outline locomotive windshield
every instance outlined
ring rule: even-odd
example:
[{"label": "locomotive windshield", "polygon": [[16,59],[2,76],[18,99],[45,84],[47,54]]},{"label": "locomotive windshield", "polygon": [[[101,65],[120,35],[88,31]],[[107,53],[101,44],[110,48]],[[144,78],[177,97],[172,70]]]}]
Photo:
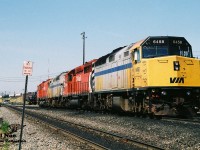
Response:
[{"label": "locomotive windshield", "polygon": [[171,49],[172,49],[170,53],[172,55],[177,55],[187,57],[192,57],[192,49],[191,51],[190,47],[185,47],[181,46],[183,47],[179,46],[172,46]]},{"label": "locomotive windshield", "polygon": [[145,58],[151,58],[164,56],[175,55],[187,57],[193,57],[192,54],[192,50],[191,45],[184,39],[186,38],[178,37],[149,37],[142,45],[142,57]]},{"label": "locomotive windshield", "polygon": [[143,49],[142,54],[144,59],[145,58],[151,58],[156,57],[165,56],[169,54],[168,51],[168,47],[166,46],[144,46]]}]

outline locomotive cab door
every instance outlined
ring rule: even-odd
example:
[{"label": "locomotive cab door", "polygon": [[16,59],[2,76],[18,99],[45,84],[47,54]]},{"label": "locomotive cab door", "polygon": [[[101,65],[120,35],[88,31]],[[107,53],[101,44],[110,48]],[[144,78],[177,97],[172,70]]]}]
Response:
[{"label": "locomotive cab door", "polygon": [[132,62],[133,66],[132,73],[132,83],[133,87],[137,87],[136,88],[141,86],[141,63],[140,63],[141,61],[140,54],[141,56],[139,46],[138,48],[135,48],[132,52]]},{"label": "locomotive cab door", "polygon": [[134,49],[133,54],[132,58],[133,56],[133,59],[134,64],[140,63],[140,53],[139,48],[135,48],[137,49]]}]

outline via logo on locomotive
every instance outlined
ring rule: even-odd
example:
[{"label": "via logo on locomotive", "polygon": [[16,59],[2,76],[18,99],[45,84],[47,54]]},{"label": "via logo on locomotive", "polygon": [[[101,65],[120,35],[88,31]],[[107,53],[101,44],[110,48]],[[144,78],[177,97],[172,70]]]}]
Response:
[{"label": "via logo on locomotive", "polygon": [[170,83],[184,83],[184,78],[182,77],[173,77],[175,78],[171,77],[170,78]]}]

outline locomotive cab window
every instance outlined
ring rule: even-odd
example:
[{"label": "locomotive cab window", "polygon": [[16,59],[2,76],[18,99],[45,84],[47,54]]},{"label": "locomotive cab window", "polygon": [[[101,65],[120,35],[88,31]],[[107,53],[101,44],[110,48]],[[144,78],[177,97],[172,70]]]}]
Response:
[{"label": "locomotive cab window", "polygon": [[167,56],[168,54],[168,50],[167,46],[144,46],[142,50],[142,57],[145,58],[151,58],[163,56]]},{"label": "locomotive cab window", "polygon": [[71,74],[72,75],[68,75],[68,81],[72,81],[72,79],[73,75]]},{"label": "locomotive cab window", "polygon": [[115,55],[113,55],[109,57],[109,62],[111,62],[115,60]]},{"label": "locomotive cab window", "polygon": [[92,71],[92,66],[91,65],[84,68],[84,73],[88,73]]},{"label": "locomotive cab window", "polygon": [[129,51],[125,51],[127,52],[124,52],[124,57],[130,56],[129,55]]},{"label": "locomotive cab window", "polygon": [[175,55],[187,57],[192,58],[193,57],[191,48],[186,46],[172,46],[170,49],[170,53],[171,55]]},{"label": "locomotive cab window", "polygon": [[134,49],[134,50],[131,54],[132,60],[136,63],[140,62],[140,53],[139,49]]}]

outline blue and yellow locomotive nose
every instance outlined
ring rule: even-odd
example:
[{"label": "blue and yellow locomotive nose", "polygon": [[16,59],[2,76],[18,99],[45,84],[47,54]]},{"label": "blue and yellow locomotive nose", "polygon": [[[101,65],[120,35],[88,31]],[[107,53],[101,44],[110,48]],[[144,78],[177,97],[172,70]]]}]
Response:
[{"label": "blue and yellow locomotive nose", "polygon": [[167,57],[153,58],[148,60],[148,61],[143,62],[147,64],[142,66],[147,66],[145,67],[147,68],[142,70],[146,70],[146,86],[153,87],[172,87],[170,86],[177,87],[200,87],[200,62],[198,59],[182,57],[180,56],[165,56]]},{"label": "blue and yellow locomotive nose", "polygon": [[135,44],[131,49],[133,67],[132,72],[133,84],[133,88],[152,87],[173,87],[177,86],[186,87],[186,86],[191,87],[200,87],[200,60],[192,57],[192,52],[191,45],[182,37],[166,37],[150,37],[140,42]]},{"label": "blue and yellow locomotive nose", "polygon": [[[136,91],[136,97],[140,92],[140,96],[143,96],[150,105],[149,108],[152,108],[151,112],[158,115],[169,114],[170,111],[174,113],[183,106],[187,105],[196,107],[200,108],[200,59],[193,58],[191,45],[187,41],[184,37],[175,37],[163,36],[161,37],[150,37],[140,42],[134,44],[130,51],[132,55],[132,85],[133,91]],[[165,109],[166,104],[169,109]]]}]

